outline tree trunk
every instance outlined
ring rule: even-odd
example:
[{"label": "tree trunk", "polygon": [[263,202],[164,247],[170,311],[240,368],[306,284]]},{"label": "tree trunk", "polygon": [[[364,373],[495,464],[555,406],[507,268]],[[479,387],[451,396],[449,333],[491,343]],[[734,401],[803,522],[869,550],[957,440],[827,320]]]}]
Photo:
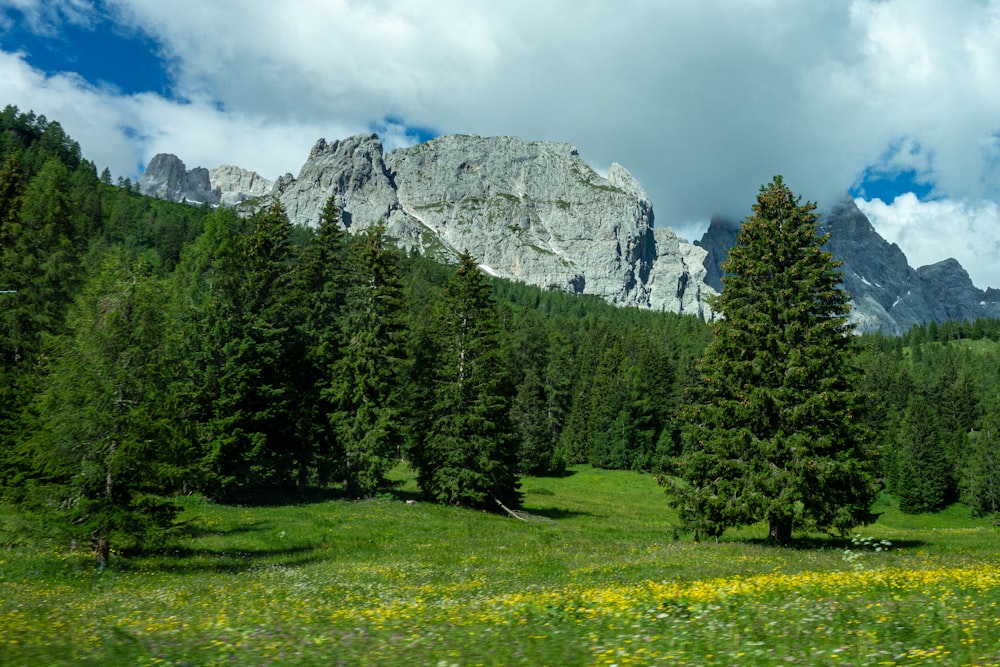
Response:
[{"label": "tree trunk", "polygon": [[770,539],[780,546],[786,546],[791,542],[792,524],[789,519],[771,518],[769,534]]},{"label": "tree trunk", "polygon": [[92,536],[92,544],[93,552],[98,564],[99,568],[103,569],[108,565],[110,550],[109,536],[104,530],[98,530]]}]

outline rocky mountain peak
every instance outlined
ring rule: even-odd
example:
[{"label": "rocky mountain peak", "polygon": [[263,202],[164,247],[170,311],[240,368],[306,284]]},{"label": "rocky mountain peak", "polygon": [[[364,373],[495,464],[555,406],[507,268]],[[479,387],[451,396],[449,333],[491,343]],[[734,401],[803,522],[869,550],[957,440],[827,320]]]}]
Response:
[{"label": "rocky mountain peak", "polygon": [[274,189],[294,223],[314,225],[329,195],[334,195],[342,211],[345,228],[362,229],[378,221],[386,221],[389,234],[399,245],[446,258],[468,249],[490,273],[532,284],[574,292],[598,294],[613,303],[710,315],[701,298],[712,290],[704,286],[700,251],[677,241],[670,230],[654,236],[652,205],[643,189],[625,168],[615,164],[604,179],[581,159],[575,146],[563,143],[526,141],[515,137],[481,137],[473,135],[448,135],[386,154],[377,135],[363,134],[332,142],[322,139],[314,145],[297,178],[281,178]]},{"label": "rocky mountain peak", "polygon": [[208,170],[200,167],[188,171],[183,161],[174,154],[158,154],[151,159],[138,183],[140,193],[166,200],[218,204],[218,195],[213,192]]},{"label": "rocky mountain peak", "polygon": [[[315,226],[328,197],[335,196],[346,228],[356,231],[381,221],[396,244],[447,260],[468,249],[491,274],[548,288],[598,295],[612,303],[714,317],[704,298],[722,289],[722,264],[737,237],[739,224],[716,216],[703,237],[692,245],[678,238],[670,228],[654,228],[653,205],[642,186],[623,166],[614,163],[604,178],[593,170],[571,144],[473,135],[448,135],[386,154],[377,134],[365,133],[333,141],[317,140],[297,176],[287,174],[273,181],[234,166],[188,169],[176,155],[161,154],[153,158],[139,182],[141,192],[167,199],[230,205],[261,196],[279,197],[293,223]],[[901,249],[882,238],[850,197],[845,196],[820,217],[820,232],[832,234],[826,246],[842,263],[844,286],[852,296],[852,318],[859,332],[879,330],[891,334],[903,333],[917,322],[1000,317],[1000,290],[977,290],[960,264],[953,259],[917,269],[910,267]]]},{"label": "rocky mountain peak", "polygon": [[250,199],[266,196],[272,193],[274,182],[255,172],[231,165],[223,165],[214,169],[209,170],[209,180],[213,189],[219,197],[219,203],[226,206],[232,206]]},{"label": "rocky mountain peak", "polygon": [[234,205],[249,199],[271,194],[273,182],[252,171],[227,164],[211,170],[201,167],[187,169],[183,161],[173,154],[157,154],[150,161],[138,182],[140,193],[163,199],[215,205]]},{"label": "rocky mountain peak", "polygon": [[[829,232],[831,236],[825,247],[842,262],[843,286],[852,296],[851,320],[857,325],[857,332],[878,331],[893,335],[904,333],[915,324],[952,319],[972,319],[1000,316],[1000,302],[989,297],[989,292],[974,287],[966,271],[953,259],[917,269],[911,267],[901,249],[880,236],[852,199],[845,195],[820,217],[819,233]],[[738,227],[731,224],[714,222],[698,244],[707,250],[706,267],[711,285],[714,281],[729,248],[734,244]]]}]

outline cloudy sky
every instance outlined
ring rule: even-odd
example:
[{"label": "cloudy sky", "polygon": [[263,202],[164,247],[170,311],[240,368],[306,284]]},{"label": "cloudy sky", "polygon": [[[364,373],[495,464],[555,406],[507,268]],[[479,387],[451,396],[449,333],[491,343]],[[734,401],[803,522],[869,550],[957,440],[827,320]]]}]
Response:
[{"label": "cloudy sky", "polygon": [[699,237],[713,214],[745,218],[760,185],[779,172],[796,192],[822,205],[850,192],[884,237],[899,244],[915,267],[955,256],[979,287],[1000,286],[1000,0],[672,0],[297,0],[293,3],[243,0],[0,0],[0,101],[56,119],[81,145],[85,156],[117,176],[135,177],[154,153],[171,151],[192,167],[237,164],[272,178],[299,170],[315,140],[375,130],[389,149],[440,134],[516,135],[527,139],[571,142],[598,171],[619,161],[645,186],[654,203],[657,226],[669,225],[688,238]]}]

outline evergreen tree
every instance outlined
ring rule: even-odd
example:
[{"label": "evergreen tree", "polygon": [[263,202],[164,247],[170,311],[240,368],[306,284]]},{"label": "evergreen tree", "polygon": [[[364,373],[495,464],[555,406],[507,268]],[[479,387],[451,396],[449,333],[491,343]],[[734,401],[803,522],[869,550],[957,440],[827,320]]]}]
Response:
[{"label": "evergreen tree", "polygon": [[934,512],[943,508],[950,499],[950,491],[954,485],[952,474],[953,469],[942,443],[941,432],[927,399],[916,393],[910,400],[900,428],[889,484],[890,489],[899,499],[901,511],[909,513]]},{"label": "evergreen tree", "polygon": [[510,398],[506,392],[499,353],[497,320],[490,288],[470,254],[462,253],[458,267],[444,287],[436,316],[437,353],[432,370],[433,402],[429,407],[430,425],[421,443],[412,451],[412,461],[418,472],[418,481],[424,494],[435,501],[449,504],[496,509],[495,501],[514,505],[519,499],[516,448],[508,421]]},{"label": "evergreen tree", "polygon": [[298,463],[294,449],[294,412],[291,408],[290,375],[295,360],[288,357],[295,347],[290,340],[295,331],[288,317],[294,311],[288,303],[292,255],[287,241],[291,227],[283,208],[277,202],[251,219],[247,235],[228,239],[225,229],[209,229],[210,241],[221,244],[207,260],[214,265],[211,278],[219,283],[210,305],[206,330],[201,340],[205,363],[206,397],[210,405],[199,435],[205,448],[205,470],[211,472],[213,490],[227,495],[256,488],[282,486],[293,482]]},{"label": "evergreen tree", "polygon": [[553,435],[546,417],[546,403],[545,388],[534,367],[528,367],[520,383],[511,406],[511,421],[517,438],[519,449],[518,457],[520,473],[533,475],[549,474],[556,467]]},{"label": "evergreen tree", "polygon": [[17,299],[9,300],[0,312],[0,329],[7,359],[16,364],[37,354],[43,332],[54,333],[61,328],[65,308],[71,299],[78,268],[77,238],[72,222],[71,207],[68,195],[68,172],[61,162],[53,158],[46,162],[39,173],[28,184],[22,197],[16,199],[19,205],[17,216],[4,215],[4,227],[0,232],[0,285],[2,289],[17,290]]},{"label": "evergreen tree", "polygon": [[968,434],[968,445],[960,480],[961,500],[972,508],[975,513],[980,515],[1000,513],[1000,395],[994,394],[987,404],[980,430]]},{"label": "evergreen tree", "polygon": [[345,489],[351,495],[370,496],[387,486],[386,474],[400,457],[402,448],[400,395],[400,372],[405,353],[402,316],[403,294],[395,255],[384,247],[385,227],[379,223],[365,230],[359,250],[357,270],[348,293],[345,344],[334,387],[337,412],[332,416],[345,453]]},{"label": "evergreen tree", "polygon": [[814,203],[801,204],[779,177],[761,189],[751,217],[745,220],[724,267],[724,289],[713,306],[723,319],[716,323],[713,338],[699,365],[700,382],[693,387],[684,414],[685,455],[679,463],[680,480],[672,480],[671,496],[683,519],[699,533],[718,535],[727,527],[766,521],[773,541],[787,545],[794,527],[812,527],[844,533],[875,518],[869,510],[879,490],[873,475],[874,455],[859,420],[862,411],[858,370],[851,364],[856,343],[847,322],[849,296],[838,286],[842,278],[830,253],[821,249],[828,237],[818,235]]},{"label": "evergreen tree", "polygon": [[316,234],[305,247],[297,264],[293,279],[293,294],[289,306],[302,310],[302,315],[298,317],[302,356],[296,367],[296,445],[300,451],[297,481],[300,491],[304,489],[310,475],[314,473],[316,483],[322,486],[343,475],[344,454],[335,434],[334,415],[337,409],[335,387],[339,382],[339,367],[343,349],[341,323],[344,316],[347,281],[345,266],[345,233],[341,226],[339,210],[334,195],[330,195],[322,210]]},{"label": "evergreen tree", "polygon": [[53,359],[38,405],[40,428],[29,444],[35,474],[22,498],[27,508],[40,513],[48,522],[76,539],[89,540],[99,564],[106,565],[112,544],[141,544],[163,534],[171,525],[178,509],[163,496],[173,491],[176,468],[173,446],[171,402],[165,391],[172,355],[165,317],[165,291],[157,281],[125,267],[119,257],[110,256],[97,276],[90,280],[69,316],[69,332],[49,351]]}]

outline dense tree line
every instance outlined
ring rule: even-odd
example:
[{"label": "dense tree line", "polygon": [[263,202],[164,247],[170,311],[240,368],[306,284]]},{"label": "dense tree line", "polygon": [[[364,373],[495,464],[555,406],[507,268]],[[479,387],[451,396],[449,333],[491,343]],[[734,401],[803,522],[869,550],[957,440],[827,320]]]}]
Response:
[{"label": "dense tree line", "polygon": [[907,335],[898,338],[870,335],[860,363],[866,369],[865,388],[873,398],[873,420],[881,453],[882,474],[890,491],[898,497],[902,510],[912,512],[936,511],[959,499],[979,515],[1000,512],[1000,373],[1000,321],[984,319],[973,322],[946,322],[915,326]]},{"label": "dense tree line", "polygon": [[[415,466],[424,495],[439,502],[494,509],[497,501],[516,506],[519,475],[558,474],[575,463],[674,474],[684,457],[684,411],[702,380],[695,366],[712,336],[712,327],[692,316],[615,308],[596,298],[548,291],[483,275],[468,254],[449,264],[399,252],[379,224],[355,236],[344,232],[335,199],[328,202],[315,229],[294,227],[278,202],[261,202],[253,214],[154,200],[96,170],[56,122],[8,106],[0,116],[0,461],[3,498],[62,527],[73,540],[91,540],[99,558],[106,558],[110,543],[156,540],[174,517],[173,495],[198,492],[219,500],[254,501],[323,489],[365,498],[391,489],[386,473],[402,459]],[[999,325],[983,320],[971,324],[943,323],[915,329],[903,338],[864,337],[853,359],[870,408],[857,416],[874,435],[880,473],[908,511],[934,510],[959,497],[980,512],[998,511],[1000,399],[997,394]]]},{"label": "dense tree line", "polygon": [[707,338],[707,326],[694,318],[616,309],[595,298],[579,298],[486,277],[467,254],[450,266],[397,251],[378,224],[355,236],[344,233],[335,200],[329,200],[315,229],[295,228],[278,202],[263,202],[252,215],[144,198],[127,180],[114,185],[106,171],[100,176],[56,123],[8,107],[2,117],[0,268],[3,421],[0,425],[0,474],[6,499],[93,543],[98,557],[105,560],[112,541],[155,539],[173,518],[172,495],[196,492],[221,500],[260,500],[282,494],[329,488],[350,496],[368,497],[390,489],[386,473],[403,458],[415,466],[423,493],[431,500],[475,507],[517,506],[520,474],[559,474],[571,462],[645,470],[665,467],[679,446],[676,406],[689,370]]}]

